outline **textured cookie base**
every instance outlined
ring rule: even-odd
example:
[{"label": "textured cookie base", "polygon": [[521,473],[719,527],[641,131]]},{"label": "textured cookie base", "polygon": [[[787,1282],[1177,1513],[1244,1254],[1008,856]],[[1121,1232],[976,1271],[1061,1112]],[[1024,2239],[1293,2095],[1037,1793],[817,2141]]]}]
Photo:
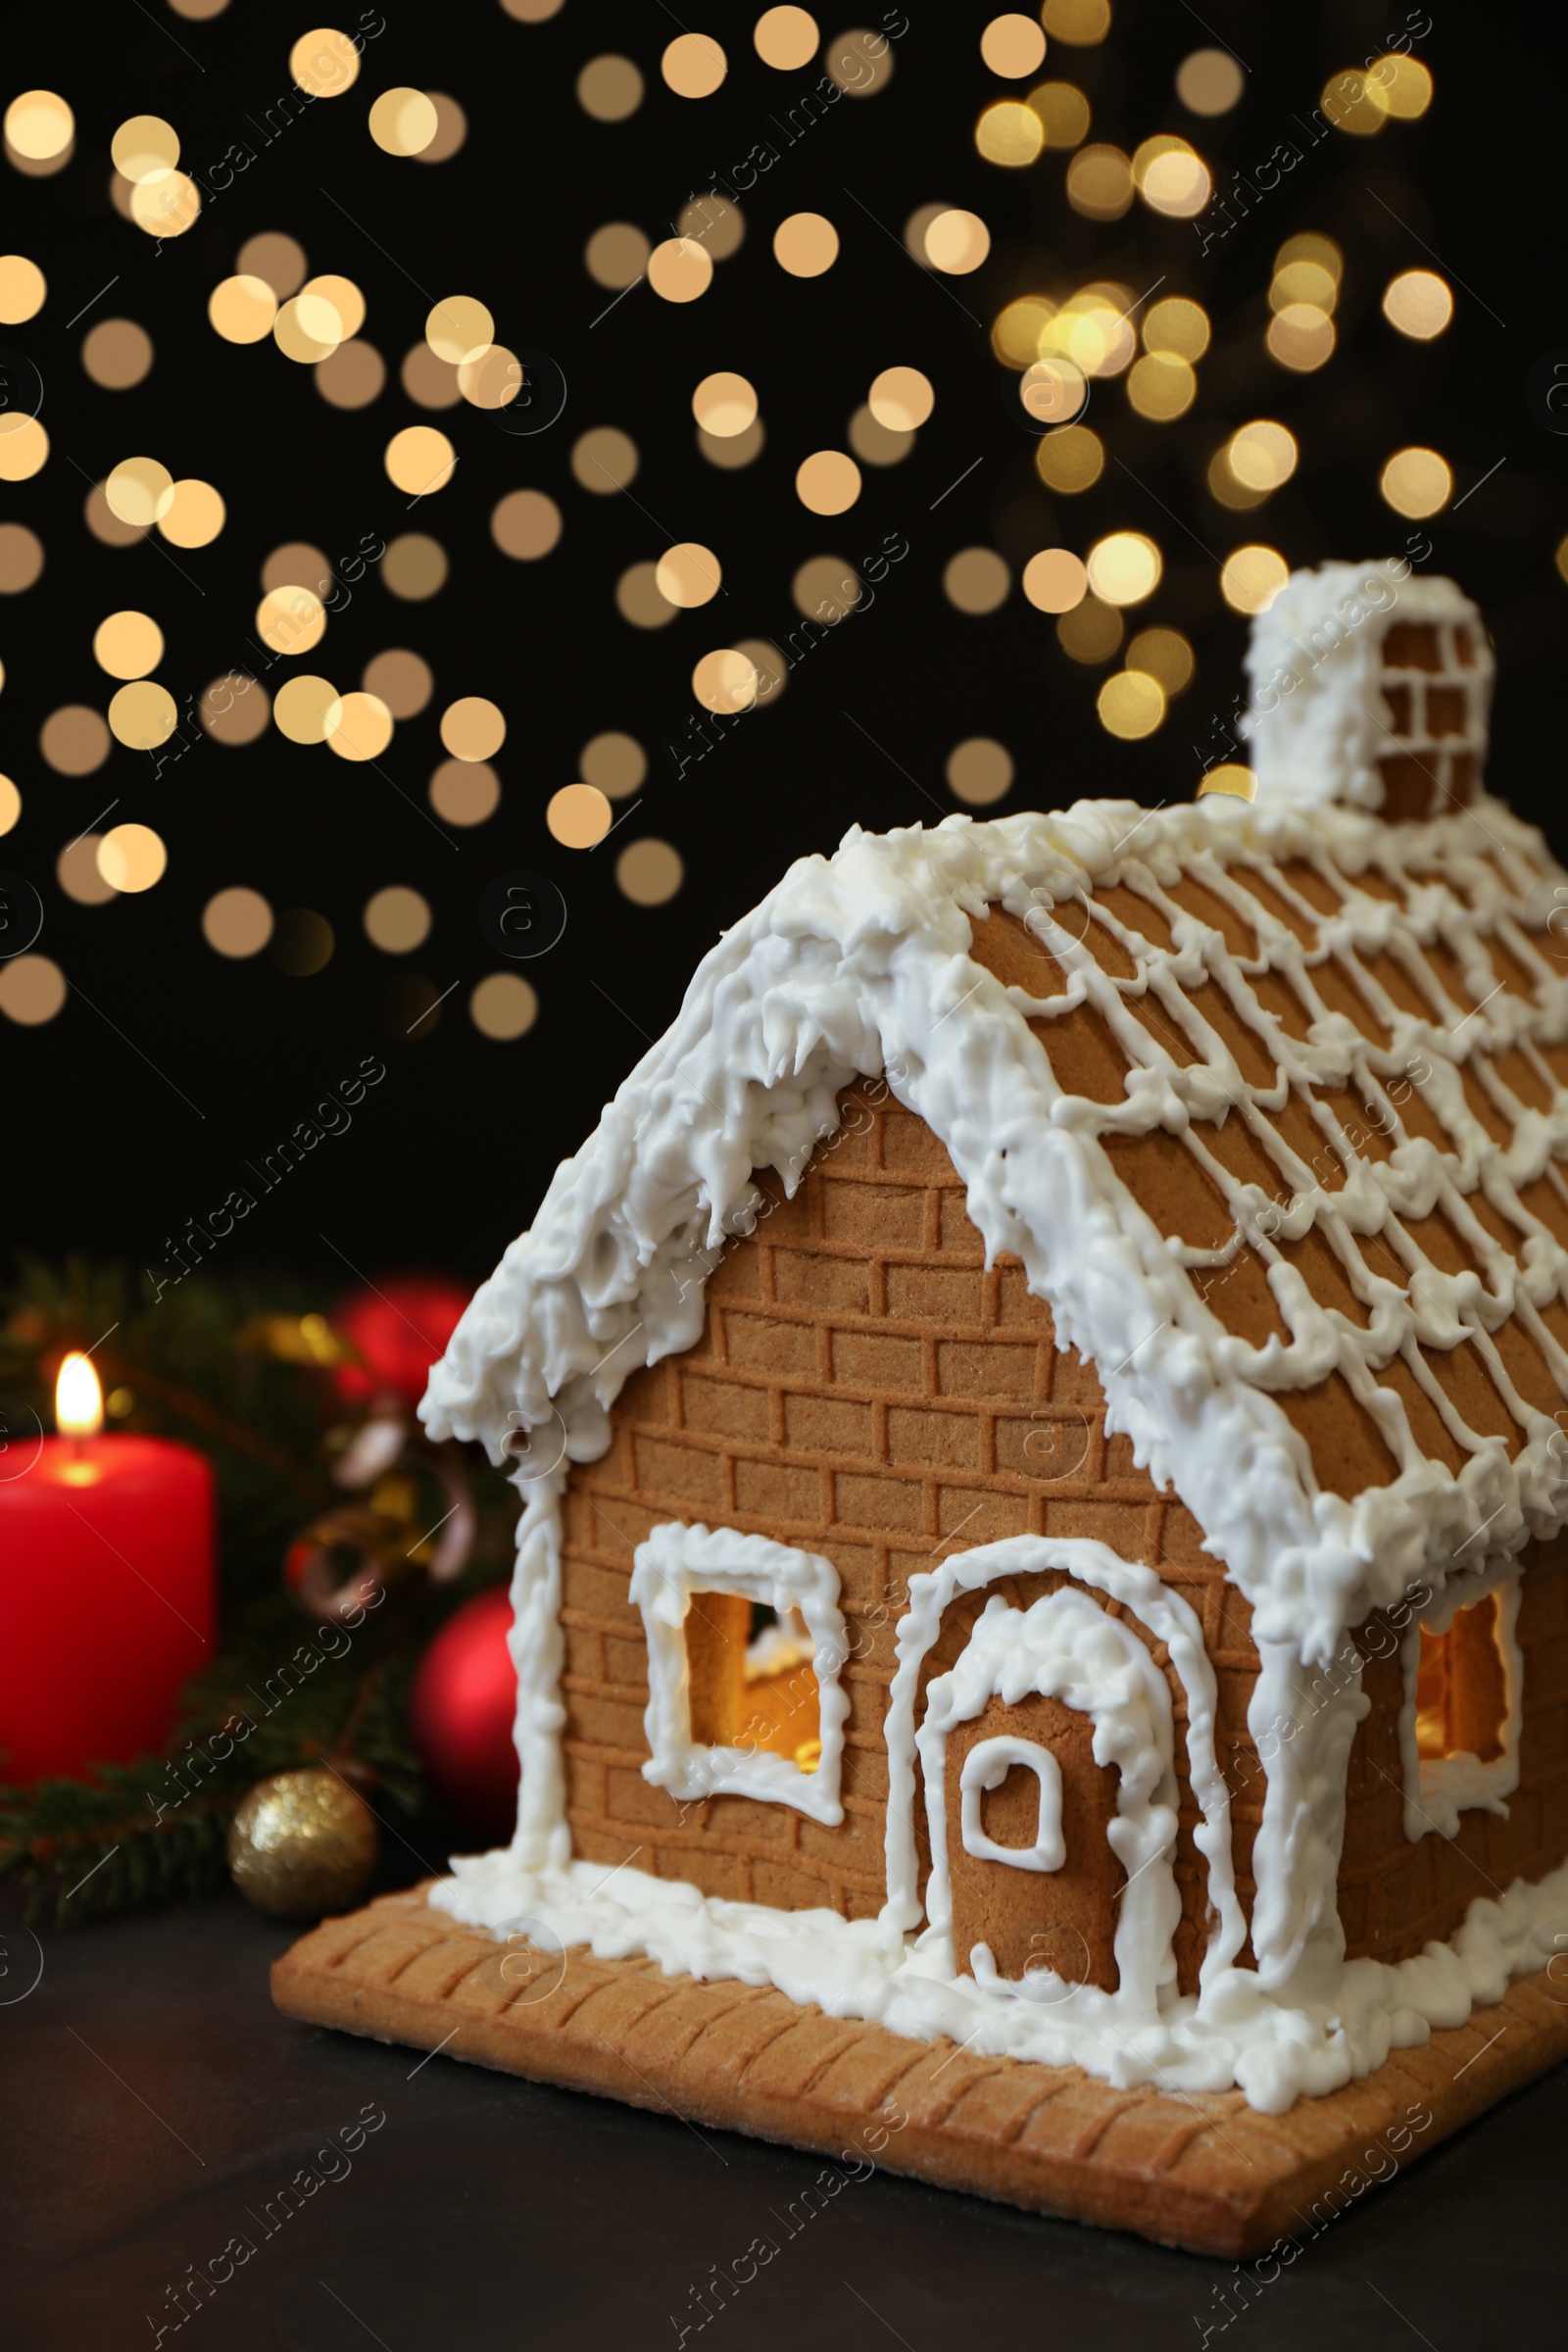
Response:
[{"label": "textured cookie base", "polygon": [[1044,2213],[1131,2230],[1167,2245],[1242,2260],[1288,2236],[1310,2234],[1345,2205],[1568,2054],[1568,2003],[1543,1976],[1517,1981],[1502,2002],[1324,2099],[1304,2098],[1284,2118],[1256,2114],[1238,2091],[1195,2095],[1114,2087],[1078,2070],[974,2055],[948,2040],[920,2044],[864,2022],[833,2020],[772,1988],[664,1975],[651,1959],[598,1960],[583,1946],[552,1960],[461,1926],[413,1890],[320,1925],[273,1965],[272,1997],[285,2014],[785,2143],[848,2161],[865,2157],[889,2170]]}]

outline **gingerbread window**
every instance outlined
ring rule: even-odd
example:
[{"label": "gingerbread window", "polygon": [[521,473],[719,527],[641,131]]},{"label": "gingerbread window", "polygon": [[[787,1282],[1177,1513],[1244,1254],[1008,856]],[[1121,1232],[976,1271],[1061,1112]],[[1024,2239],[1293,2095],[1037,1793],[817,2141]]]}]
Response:
[{"label": "gingerbread window", "polygon": [[792,1806],[828,1827],[843,1822],[839,1784],[848,1696],[839,1679],[849,1649],[836,1568],[824,1557],[757,1536],[666,1522],[637,1547],[629,1593],[643,1615],[648,1642],[650,1696],[644,1722],[651,1752],[643,1777],[685,1802],[735,1794]]},{"label": "gingerbread window", "polygon": [[1476,1808],[1506,1813],[1505,1799],[1517,1785],[1519,1721],[1522,1666],[1515,1637],[1519,1592],[1517,1577],[1511,1577],[1471,1602],[1435,1614],[1417,1628],[1406,1653],[1405,1752],[1407,1835],[1413,1839],[1435,1830],[1448,1838],[1456,1834],[1459,1813]]}]

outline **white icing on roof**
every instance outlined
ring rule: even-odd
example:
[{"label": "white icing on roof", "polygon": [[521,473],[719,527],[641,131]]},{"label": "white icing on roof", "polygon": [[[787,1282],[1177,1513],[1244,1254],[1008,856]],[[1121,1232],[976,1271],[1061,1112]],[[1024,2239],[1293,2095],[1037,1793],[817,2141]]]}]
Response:
[{"label": "white icing on roof", "polygon": [[[1108,1399],[1108,1427],[1131,1435],[1137,1459],[1183,1498],[1256,1612],[1254,1634],[1326,1658],[1343,1629],[1413,1584],[1512,1551],[1568,1518],[1567,1450],[1551,1418],[1518,1398],[1485,1336],[1512,1318],[1568,1395],[1568,1360],[1535,1311],[1555,1298],[1568,1254],[1516,1197],[1568,1143],[1568,1098],[1544,1062],[1530,1061],[1546,1107],[1524,1108],[1491,1070],[1478,1084],[1505,1109],[1511,1140],[1494,1140],[1469,1106],[1451,1058],[1568,1037],[1568,967],[1539,951],[1558,870],[1538,836],[1497,805],[1394,827],[1355,809],[1261,796],[1146,811],[1119,802],[870,836],[852,829],[834,858],[808,857],[704,958],[670,1032],[633,1070],[583,1150],[559,1168],[536,1219],[474,1297],[431,1381],[420,1412],[432,1437],[480,1438],[498,1461],[517,1430],[561,1426],[570,1458],[592,1460],[609,1445],[608,1409],[630,1372],[699,1340],[710,1254],[748,1223],[754,1167],[777,1168],[793,1190],[853,1078],[880,1073],[951,1152],[989,1253],[1015,1252],[1065,1343],[1094,1359]],[[1286,1149],[1277,1216],[1211,1157],[1207,1164],[1240,1226],[1220,1259],[1256,1247],[1294,1337],[1255,1348],[1226,1327],[1192,1278],[1217,1256],[1167,1240],[1117,1174],[1100,1137],[1189,1127],[1227,1112],[1266,1139],[1289,1086],[1368,1085],[1416,1061],[1432,1070],[1422,1089],[1451,1139],[1448,1152],[1413,1133],[1381,1164],[1358,1155],[1329,1122],[1347,1175],[1331,1196]],[[1337,1367],[1379,1423],[1401,1468],[1349,1500],[1319,1489],[1308,1447],[1269,1393],[1311,1388]],[[1441,940],[1489,1000],[1464,1015],[1428,987],[1423,1017],[1365,984],[1389,1040],[1381,1047],[1312,994],[1314,970],[1384,950],[1399,963]],[[1032,922],[1068,976],[1066,995],[1035,1002],[970,960],[971,929],[997,902]],[[1118,1105],[1066,1094],[1052,1071],[1049,1023],[1088,1001],[1133,1064]],[[1514,1460],[1496,1439],[1469,1431],[1429,1367],[1462,1325],[1516,1421]],[[1117,981],[1083,944],[1085,893],[1123,883],[1161,911],[1173,944],[1159,948],[1106,916],[1137,971]],[[1397,1348],[1466,1451],[1458,1478],[1416,1446],[1397,1396],[1373,1377]],[[1288,1249],[1313,1223],[1350,1267],[1370,1326],[1318,1303]],[[1206,983],[1268,1049],[1281,1073],[1273,1090],[1252,1085],[1190,1000]],[[1262,952],[1250,958],[1165,894],[1188,874],[1245,916]],[[1444,1205],[1478,1264],[1457,1276],[1430,1263],[1395,1218],[1418,1220]],[[1286,1036],[1249,985],[1269,965],[1305,998],[1313,1022],[1305,1043]],[[1362,1266],[1355,1244],[1383,1228],[1415,1262],[1405,1289]],[[1310,951],[1266,903],[1237,894],[1250,866],[1322,932]],[[1516,1256],[1470,1220],[1462,1202],[1478,1184],[1520,1234]],[[1326,918],[1278,875],[1287,860],[1308,860],[1341,908]],[[1502,936],[1536,998],[1496,985],[1485,941]],[[1402,901],[1358,892],[1352,878],[1375,864]],[[1188,1062],[1160,1042],[1179,1028]]]}]

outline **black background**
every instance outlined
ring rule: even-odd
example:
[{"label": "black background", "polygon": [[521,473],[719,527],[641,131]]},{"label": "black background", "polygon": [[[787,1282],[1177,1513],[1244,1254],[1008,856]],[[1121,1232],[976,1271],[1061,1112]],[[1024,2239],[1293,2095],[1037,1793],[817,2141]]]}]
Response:
[{"label": "black background", "polygon": [[[1018,763],[1006,809],[1114,794],[1150,803],[1190,797],[1216,721],[1237,695],[1246,626],[1220,601],[1215,558],[1261,537],[1298,563],[1385,554],[1411,530],[1377,495],[1382,460],[1410,439],[1445,452],[1466,504],[1430,524],[1434,559],[1483,603],[1499,651],[1492,783],[1552,829],[1568,604],[1551,553],[1568,523],[1564,449],[1526,405],[1530,367],[1568,338],[1555,263],[1561,28],[1543,19],[1505,56],[1479,11],[1439,8],[1416,49],[1437,76],[1428,117],[1366,141],[1333,133],[1204,259],[1194,226],[1134,212],[1102,225],[1067,209],[1060,155],[1011,173],[976,158],[973,118],[999,85],[977,53],[989,6],[913,0],[886,89],[833,106],[746,200],[747,241],[700,302],[677,309],[639,287],[611,311],[580,258],[597,224],[626,218],[659,240],[685,200],[730,171],[815,74],[769,71],[751,48],[754,10],[715,5],[702,20],[731,61],[722,90],[692,104],[659,78],[670,11],[574,0],[543,26],[514,24],[491,0],[389,9],[354,90],[312,107],[162,251],[108,204],[109,138],[133,111],[171,119],[198,176],[286,86],[295,22],[242,0],[208,24],[118,4],[8,16],[6,85],[58,87],[76,110],[75,159],[52,178],[4,172],[5,246],[37,259],[51,287],[40,317],[6,333],[43,371],[50,463],[0,501],[48,550],[41,583],[0,608],[0,760],[26,803],[0,860],[35,880],[72,998],[51,1024],[2,1030],[15,1244],[162,1265],[165,1238],[207,1210],[366,1054],[386,1055],[387,1081],[223,1246],[337,1287],[344,1265],[487,1271],[635,1059],[671,1017],[698,956],[804,853],[830,850],[853,821],[877,829],[951,813],[945,757],[966,735],[999,736]],[[413,524],[443,541],[452,573],[434,601],[401,604],[369,573],[310,661],[346,688],[389,645],[423,653],[437,690],[383,761],[395,782],[268,734],[238,750],[206,741],[155,783],[149,759],[117,746],[103,770],[73,780],[43,766],[37,728],[60,703],[109,699],[89,649],[102,614],[134,604],[160,619],[176,700],[243,660],[267,552],[299,537],[337,557]],[[1092,412],[1111,459],[1086,497],[1052,502],[985,330],[1011,293],[1108,275],[1142,289],[1157,278],[1206,303],[1216,323],[1197,408],[1176,426],[1144,423],[1112,384]],[[1207,122],[1178,108],[1173,71],[1210,33],[1180,1],[1121,0],[1103,48],[1053,48],[1044,71],[1084,84],[1101,139],[1181,128],[1216,166],[1252,171],[1341,71],[1405,22],[1391,0],[1290,10],[1212,3],[1204,21],[1251,69],[1235,114]],[[1152,739],[1117,744],[1094,717],[1100,672],[1071,664],[1018,590],[984,619],[953,610],[941,574],[956,548],[996,544],[1012,562],[1120,526],[1150,530],[1165,551],[1165,580],[1137,617],[1187,629],[1200,668]],[[248,236],[276,228],[363,286],[389,381],[371,409],[341,414],[270,344],[236,349],[211,331],[205,302]],[[790,578],[809,555],[859,557],[897,530],[911,550],[868,610],[812,652],[778,700],[677,780],[669,744],[688,745],[691,664],[710,646],[795,626]],[[484,298],[504,341],[553,353],[570,386],[560,424],[514,439],[478,410],[416,410],[396,374],[434,295]],[[498,961],[475,919],[484,885],[514,866],[553,875],[571,910],[563,944],[528,971],[542,1002],[534,1030],[504,1046],[471,1026],[467,993]],[[792,487],[803,455],[838,445],[874,373],[893,363],[924,368],[938,403],[914,452],[834,521],[807,514]],[[221,538],[171,567],[154,543],[104,548],[81,519],[87,482],[138,450],[219,485],[229,511]],[[1303,227],[1337,236],[1347,255],[1337,357],[1316,375],[1288,376],[1261,349],[1273,253]],[[426,818],[440,710],[462,693],[491,696],[507,713],[503,807],[485,826],[442,837]],[[216,956],[199,929],[206,899],[233,882],[327,915],[338,952],[313,979]],[[556,846],[543,814],[591,734],[632,732],[651,758],[644,801],[595,854]],[[112,798],[168,842],[168,874],[146,895],[83,908],[58,890],[54,858]],[[726,596],[654,633],[628,627],[612,601],[620,571],[688,537],[719,553]],[[386,1004],[396,967],[361,931],[365,900],[394,881],[425,894],[436,923],[413,961],[448,1000],[410,1043]],[[1209,455],[1252,415],[1287,421],[1302,447],[1296,479],[1253,514],[1227,514],[1203,489]],[[384,157],[365,128],[372,95],[397,81],[450,91],[469,118],[462,152],[435,168]],[[690,392],[712,368],[738,368],[758,383],[769,440],[755,466],[720,473],[696,452]],[[899,242],[906,216],[936,199],[974,207],[993,229],[992,260],[969,278],[922,273]],[[1438,257],[1455,286],[1456,322],[1433,347],[1402,342],[1377,308],[1388,276]],[[410,518],[381,463],[394,430],[429,420],[456,438],[458,474]],[[497,498],[523,484],[547,490],[564,513],[564,540],[541,564],[509,563],[488,532]],[[86,378],[79,341],[105,316],[139,319],[158,355],[141,386],[111,394]],[[575,436],[606,422],[629,431],[643,456],[631,497],[588,497],[569,471]],[[613,855],[646,832],[677,846],[688,879],[665,907],[635,907],[615,888]],[[606,49],[637,59],[648,92],[628,122],[598,124],[574,101],[580,65]],[[812,282],[786,277],[769,250],[778,220],[804,208],[828,214],[844,240],[837,268]]]}]

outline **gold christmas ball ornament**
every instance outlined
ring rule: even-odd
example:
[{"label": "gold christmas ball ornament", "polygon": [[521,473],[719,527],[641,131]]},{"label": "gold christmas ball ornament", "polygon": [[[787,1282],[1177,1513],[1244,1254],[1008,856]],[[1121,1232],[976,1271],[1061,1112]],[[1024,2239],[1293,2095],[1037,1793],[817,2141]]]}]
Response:
[{"label": "gold christmas ball ornament", "polygon": [[251,1904],[263,1912],[285,1919],[311,1919],[351,1908],[363,1894],[376,1862],[379,1840],[375,1817],[364,1800],[331,1770],[309,1769],[284,1772],[261,1780],[241,1801],[228,1832],[227,1858],[232,1880]]}]

